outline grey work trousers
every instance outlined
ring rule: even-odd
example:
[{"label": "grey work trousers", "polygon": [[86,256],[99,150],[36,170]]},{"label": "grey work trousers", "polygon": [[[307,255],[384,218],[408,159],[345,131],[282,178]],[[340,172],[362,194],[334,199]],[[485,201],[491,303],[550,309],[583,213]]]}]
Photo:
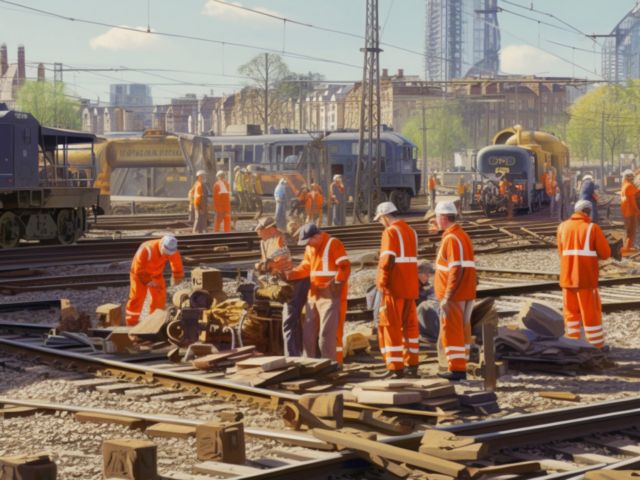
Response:
[{"label": "grey work trousers", "polygon": [[205,233],[207,226],[207,209],[202,209],[194,208],[195,216],[192,233]]},{"label": "grey work trousers", "polygon": [[293,295],[291,300],[283,305],[283,309],[282,313],[283,317],[282,328],[284,343],[284,352],[285,356],[302,356],[302,311],[305,305],[307,299],[310,282],[309,278],[305,278],[291,282],[293,289]]},{"label": "grey work trousers", "polygon": [[328,358],[336,361],[337,334],[340,312],[340,291],[336,294],[331,293],[329,289],[321,289],[316,298],[309,297],[306,306],[306,313],[303,328],[303,340],[304,356],[314,358],[318,358],[318,352],[321,358]]}]

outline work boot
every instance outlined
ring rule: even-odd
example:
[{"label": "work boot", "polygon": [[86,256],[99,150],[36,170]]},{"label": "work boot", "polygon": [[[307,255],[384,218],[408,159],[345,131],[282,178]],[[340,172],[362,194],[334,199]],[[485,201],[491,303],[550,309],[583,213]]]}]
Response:
[{"label": "work boot", "polygon": [[414,366],[406,366],[404,370],[404,377],[406,378],[410,378],[415,379],[420,378],[418,371],[418,366],[416,365],[412,365]]},{"label": "work boot", "polygon": [[386,378],[391,379],[400,379],[404,378],[404,371],[401,369],[397,370],[389,370],[388,375]]},{"label": "work boot", "polygon": [[453,382],[462,380],[466,380],[467,376],[466,377],[466,372],[458,371],[448,371],[446,372],[440,372],[437,374],[439,377]]}]

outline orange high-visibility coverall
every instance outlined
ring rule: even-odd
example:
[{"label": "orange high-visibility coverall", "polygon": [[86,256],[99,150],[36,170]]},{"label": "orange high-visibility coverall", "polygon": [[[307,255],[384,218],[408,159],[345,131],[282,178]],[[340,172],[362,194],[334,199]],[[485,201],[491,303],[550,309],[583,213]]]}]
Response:
[{"label": "orange high-visibility coverall", "polygon": [[379,314],[378,338],[381,352],[389,370],[400,370],[407,366],[418,365],[419,332],[415,300],[418,298],[417,248],[418,240],[416,232],[403,220],[398,220],[384,230],[381,243],[376,284],[382,295]]},{"label": "orange high-visibility coverall", "polygon": [[435,294],[442,304],[446,299],[446,307],[441,306],[440,323],[440,342],[445,354],[449,371],[466,372],[466,365],[469,352],[471,336],[471,327],[470,323],[473,301],[476,296],[476,272],[473,246],[471,240],[467,234],[457,223],[444,230],[441,244],[436,259],[436,270],[434,284]]},{"label": "orange high-visibility coverall", "polygon": [[583,213],[574,213],[570,218],[559,225],[557,233],[558,252],[561,260],[560,269],[560,285],[563,289],[565,332],[565,336],[576,339],[580,339],[580,330],[581,322],[584,329],[586,339],[593,345],[599,348],[604,346],[601,305],[598,289],[599,268],[598,259],[608,259],[612,252],[602,231],[598,225],[592,222],[589,216]]},{"label": "orange high-visibility coverall", "polygon": [[166,305],[166,284],[163,276],[163,272],[167,262],[171,264],[172,275],[176,283],[184,278],[183,264],[179,251],[167,257],[160,252],[160,239],[146,241],[141,244],[134,256],[130,271],[130,290],[129,297],[126,307],[126,322],[128,326],[137,325],[148,291],[151,295],[150,313],[159,308],[164,309]]},{"label": "orange high-visibility coverall", "polygon": [[[340,240],[331,236],[325,232],[321,232],[322,240],[317,247],[307,246],[301,263],[287,274],[287,280],[296,280],[310,277],[310,285],[303,335],[304,352],[306,356],[315,356],[317,352],[318,339],[322,358],[330,358],[342,363],[343,359],[343,349],[342,340],[347,308],[348,280],[352,268],[344,246]],[[343,285],[338,293],[330,290],[333,282]],[[330,331],[335,327],[335,332]]]},{"label": "orange high-visibility coverall", "polygon": [[219,232],[222,224],[224,223],[224,232],[229,232],[231,229],[231,207],[230,184],[225,180],[217,180],[214,185],[213,190],[213,203],[215,214],[215,221],[214,232]]},{"label": "orange high-visibility coverall", "polygon": [[428,191],[431,192],[436,190],[437,184],[436,177],[433,175],[431,175],[428,180]]},{"label": "orange high-visibility coverall", "polygon": [[322,216],[323,196],[318,186],[317,189],[313,189],[307,193],[305,200],[305,211],[307,215],[307,222],[314,222],[319,225],[321,224]]},{"label": "orange high-visibility coverall", "polygon": [[634,250],[637,226],[637,218],[640,213],[640,209],[638,207],[636,198],[638,194],[638,190],[633,183],[626,180],[624,180],[621,192],[621,212],[623,216],[626,233],[624,246],[622,250],[624,252],[629,252]]}]

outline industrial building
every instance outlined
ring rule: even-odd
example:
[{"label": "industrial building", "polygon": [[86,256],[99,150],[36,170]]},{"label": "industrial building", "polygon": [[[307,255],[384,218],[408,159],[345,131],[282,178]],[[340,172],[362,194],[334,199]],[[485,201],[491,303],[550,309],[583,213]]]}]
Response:
[{"label": "industrial building", "polygon": [[640,5],[638,2],[612,30],[610,36],[603,38],[602,53],[602,75],[607,81],[623,83],[630,79],[636,79],[640,78]]}]

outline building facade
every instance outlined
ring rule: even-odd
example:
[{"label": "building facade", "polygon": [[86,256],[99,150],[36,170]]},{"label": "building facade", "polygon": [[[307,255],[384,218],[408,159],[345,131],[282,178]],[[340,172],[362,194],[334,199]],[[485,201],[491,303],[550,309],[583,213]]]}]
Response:
[{"label": "building facade", "polygon": [[602,54],[602,66],[603,76],[607,81],[619,83],[625,83],[627,80],[640,78],[640,3],[637,3],[630,11],[612,30],[610,36],[603,39]]}]

